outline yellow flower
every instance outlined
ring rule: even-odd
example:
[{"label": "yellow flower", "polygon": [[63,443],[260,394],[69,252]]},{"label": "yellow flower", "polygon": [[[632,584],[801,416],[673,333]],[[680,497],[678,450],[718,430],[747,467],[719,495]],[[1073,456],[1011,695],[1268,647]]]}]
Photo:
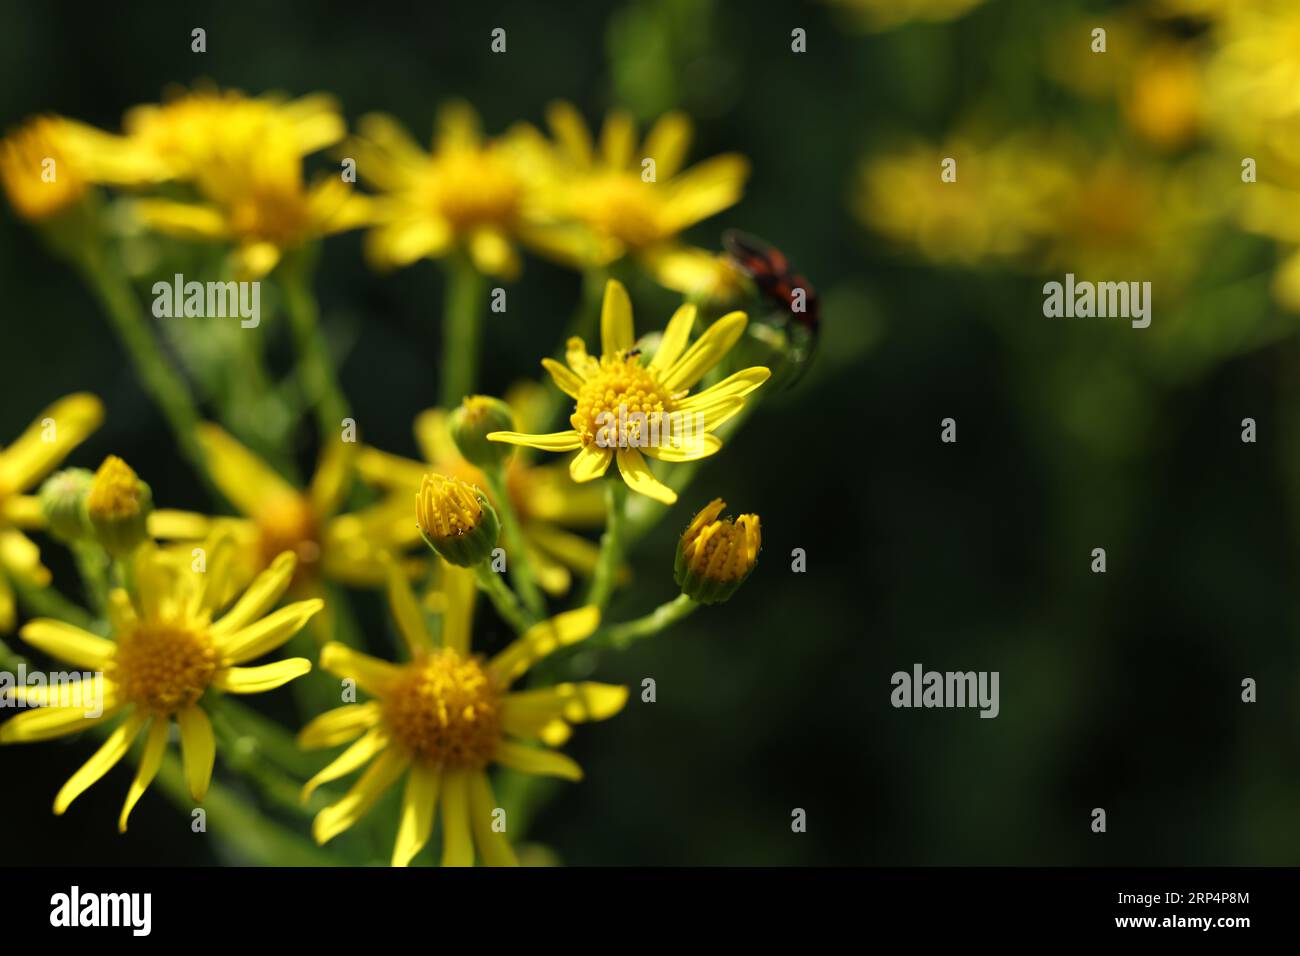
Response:
[{"label": "yellow flower", "polygon": [[734,520],[719,518],[726,504],[721,498],[715,499],[698,513],[680,538],[674,570],[676,582],[685,594],[697,603],[712,604],[724,602],[736,591],[754,569],[761,546],[761,528],[759,516],[752,514],[742,514]]},{"label": "yellow flower", "polygon": [[742,370],[692,396],[689,390],[730,351],[744,331],[748,317],[736,311],[717,319],[693,344],[687,345],[696,319],[696,306],[683,304],[671,317],[655,356],[645,365],[635,345],[631,305],[625,288],[614,279],[606,285],[601,318],[602,353],[599,359],[589,355],[582,340],[573,337],[567,344],[567,366],[548,358],[541,361],[558,387],[576,401],[569,430],[541,435],[516,432],[491,432],[488,439],[553,452],[577,451],[568,468],[574,481],[585,482],[601,477],[615,459],[623,479],[632,490],[665,504],[675,503],[676,493],[652,474],[644,455],[666,462],[693,461],[714,454],[722,445],[714,430],[742,409],[747,396],[770,377],[769,369],[757,366]]},{"label": "yellow flower", "polygon": [[[899,244],[913,248],[928,260],[969,266],[988,261],[1014,261],[1025,256],[1052,227],[1056,204],[1068,182],[1068,172],[1051,157],[1044,157],[1041,144],[1013,138],[986,148],[957,138],[939,146],[915,144],[901,150],[871,158],[864,167],[854,210],[864,224]],[[945,160],[955,160],[955,182],[941,179]]]},{"label": "yellow flower", "polygon": [[50,579],[49,571],[40,563],[39,548],[18,529],[35,529],[45,526],[39,497],[24,494],[56,467],[82,441],[99,426],[104,414],[99,399],[88,393],[76,393],[60,400],[44,410],[14,443],[0,452],[0,633],[9,633],[15,625],[15,606],[11,578],[33,585],[46,586]]},{"label": "yellow flower", "polygon": [[203,574],[152,547],[145,547],[133,561],[133,598],[119,588],[110,595],[111,638],[107,639],[57,620],[37,619],[21,629],[23,640],[60,660],[96,674],[70,692],[68,685],[16,689],[21,698],[35,709],[26,710],[0,726],[0,743],[32,742],[61,737],[125,716],[103,745],[64,785],[55,798],[54,813],[61,816],[75,799],[115,766],[142,732],[147,741],[119,819],[119,831],[126,831],[129,814],[160,768],[173,718],[179,726],[185,775],[194,801],[202,801],[210,784],[216,745],[210,722],[199,701],[209,686],[228,693],[249,694],[272,690],[310,671],[311,663],[300,657],[252,667],[240,666],[280,647],[322,608],[319,600],[299,602],[267,614],[289,584],[296,563],[292,554],[281,555],[223,615],[221,599],[230,583],[220,569],[228,565],[214,557]]},{"label": "yellow flower", "polygon": [[203,241],[229,242],[234,245],[233,270],[243,279],[261,279],[279,263],[284,253],[317,239],[364,225],[371,217],[369,203],[335,175],[325,176],[310,186],[304,184],[299,140],[293,126],[272,126],[265,129],[256,148],[218,155],[195,173],[201,199],[196,202],[161,199],[140,199],[133,205],[138,216],[150,227],[169,235]]},{"label": "yellow flower", "polygon": [[359,586],[375,586],[383,582],[382,552],[400,552],[419,540],[408,497],[396,495],[356,512],[339,514],[348,485],[354,444],[337,443],[324,450],[307,492],[300,491],[217,425],[204,423],[198,433],[213,480],[228,500],[242,513],[242,518],[208,518],[199,514],[170,510],[155,511],[149,529],[157,538],[188,541],[204,540],[216,529],[230,533],[238,544],[245,580],[268,565],[281,551],[292,551],[299,561],[296,582],[307,593],[315,592],[320,577]]},{"label": "yellow flower", "polygon": [[192,92],[179,92],[163,103],[142,105],[127,111],[123,122],[125,143],[139,155],[139,167],[152,170],[152,178],[141,177],[140,181],[201,179],[213,164],[230,165],[237,156],[240,162],[262,149],[268,136],[287,141],[299,158],[340,142],[347,130],[333,98],[322,94],[311,95],[287,102],[275,95],[250,98],[237,91],[200,87]]},{"label": "yellow flower", "polygon": [[59,117],[41,116],[32,119],[0,141],[0,179],[11,205],[20,216],[30,221],[42,221],[56,216],[78,203],[87,192],[88,183],[80,166],[68,157],[68,122]]},{"label": "yellow flower", "polygon": [[582,771],[574,761],[553,749],[569,739],[572,724],[611,717],[623,708],[628,693],[624,687],[586,682],[512,692],[510,686],[546,655],[585,640],[599,624],[599,610],[591,606],[568,612],[534,626],[490,660],[470,653],[470,637],[475,587],[472,571],[445,566],[446,600],[439,637],[433,635],[404,575],[394,568],[389,574],[389,601],[412,660],[401,665],[374,658],[337,643],[326,644],[321,653],[321,668],[354,681],[375,700],[334,709],[311,721],[300,734],[300,744],[306,749],[352,745],[305,785],[304,800],[319,786],[367,767],[343,799],[319,812],[312,829],[322,845],[358,822],[393,784],[406,774],[399,827],[391,864],[406,866],[430,839],[437,805],[442,805],[442,865],[469,866],[477,853],[486,865],[513,865],[517,862],[507,834],[511,823],[500,814],[485,768],[493,763],[522,772],[579,780]]},{"label": "yellow flower", "polygon": [[639,146],[634,121],[625,111],[613,111],[606,118],[597,147],[579,112],[570,103],[558,102],[549,107],[547,119],[554,137],[548,187],[540,192],[547,224],[525,229],[526,239],[541,252],[577,269],[605,265],[628,254],[636,255],[652,272],[683,230],[738,203],[748,174],[748,161],[736,154],[719,155],[682,171],[692,134],[690,119],[678,112],[662,115]]},{"label": "yellow flower", "polygon": [[446,561],[460,567],[473,567],[486,560],[496,545],[500,529],[499,519],[486,495],[476,487],[457,479],[437,474],[425,474],[416,498],[416,513],[417,525],[426,544]]},{"label": "yellow flower", "polygon": [[481,273],[513,278],[521,268],[514,241],[529,212],[530,161],[513,132],[495,140],[483,138],[478,117],[468,104],[457,102],[440,109],[432,151],[426,153],[392,117],[375,114],[361,119],[358,134],[348,145],[347,152],[356,159],[358,176],[381,193],[374,203],[375,228],[367,235],[366,250],[373,263],[380,268],[402,267],[423,258],[441,258],[461,248]]},{"label": "yellow flower", "polygon": [[[589,576],[594,569],[599,552],[595,544],[570,530],[600,527],[604,519],[604,503],[599,487],[574,485],[562,467],[535,465],[526,453],[515,454],[506,465],[506,486],[511,506],[519,521],[529,557],[541,586],[552,595],[564,594],[571,585],[571,570]],[[424,473],[431,471],[458,478],[483,490],[492,498],[483,473],[464,459],[450,437],[447,412],[429,408],[416,417],[413,434],[425,462],[417,462],[365,446],[358,452],[357,469],[364,481],[379,488],[411,494],[418,491]],[[534,409],[533,391],[541,387],[531,383],[529,388],[517,386],[505,396],[519,424],[534,423],[541,419]]]}]

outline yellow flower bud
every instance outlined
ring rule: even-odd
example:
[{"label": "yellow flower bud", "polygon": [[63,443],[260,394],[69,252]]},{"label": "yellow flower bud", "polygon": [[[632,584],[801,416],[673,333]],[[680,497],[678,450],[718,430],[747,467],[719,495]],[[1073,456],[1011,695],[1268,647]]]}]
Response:
[{"label": "yellow flower bud", "polygon": [[148,538],[147,521],[153,507],[151,490],[121,458],[109,455],[95,474],[86,497],[86,509],[89,525],[97,540],[112,557],[122,557],[129,554]]},{"label": "yellow flower bud", "polygon": [[513,453],[513,447],[507,444],[488,441],[487,434],[499,431],[513,431],[515,427],[514,417],[508,405],[499,399],[488,396],[475,395],[466,397],[460,406],[450,416],[449,429],[454,442],[464,458],[472,464],[480,468],[494,467],[504,462]]},{"label": "yellow flower bud", "polygon": [[761,544],[760,518],[753,514],[744,514],[734,519],[718,519],[726,503],[721,499],[714,499],[697,514],[680,539],[675,564],[675,580],[686,596],[701,604],[721,603],[731,597],[755,567]]},{"label": "yellow flower bud", "polygon": [[449,563],[464,567],[473,567],[488,558],[496,545],[500,528],[498,517],[484,493],[474,486],[457,479],[438,474],[425,474],[416,499],[417,525],[426,544]]}]

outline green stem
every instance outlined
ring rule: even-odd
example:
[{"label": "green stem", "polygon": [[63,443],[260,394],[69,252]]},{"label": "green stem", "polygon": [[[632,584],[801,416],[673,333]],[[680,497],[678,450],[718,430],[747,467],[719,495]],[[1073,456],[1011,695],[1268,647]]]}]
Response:
[{"label": "green stem", "polygon": [[308,400],[315,409],[322,441],[337,441],[342,421],[349,416],[349,405],[340,385],[326,340],[320,326],[318,305],[310,287],[312,256],[308,250],[301,250],[284,261],[279,273],[285,298],[285,305],[302,369],[302,375]]},{"label": "green stem", "polygon": [[71,546],[84,589],[94,611],[101,616],[106,612],[109,587],[108,580],[108,558],[101,548],[85,541],[78,541]]},{"label": "green stem", "polygon": [[481,333],[484,280],[466,257],[456,254],[447,260],[441,367],[441,403],[444,408],[452,409],[474,390],[477,376]]},{"label": "green stem", "polygon": [[587,602],[604,610],[612,594],[617,571],[622,561],[625,542],[626,508],[628,493],[626,484],[616,475],[606,479],[606,528],[601,540],[600,551]]},{"label": "green stem", "polygon": [[518,599],[497,573],[491,570],[489,563],[485,561],[474,567],[480,588],[485,592],[499,613],[517,633],[522,633],[534,623],[532,617],[520,603]]},{"label": "green stem", "polygon": [[647,615],[600,631],[586,642],[589,647],[608,647],[619,650],[626,649],[633,641],[657,634],[694,612],[700,605],[682,593],[676,598],[663,604]]},{"label": "green stem", "polygon": [[504,467],[499,464],[483,470],[500,518],[502,534],[507,551],[511,581],[531,614],[538,618],[545,614],[545,602],[535,577],[522,532],[509,495]]},{"label": "green stem", "polygon": [[197,437],[200,417],[186,383],[171,365],[149,328],[133,291],[119,273],[98,254],[86,254],[76,260],[92,291],[106,313],[119,340],[129,355],[141,384],[150,395],[169,424],[182,452],[205,482],[210,482],[205,457]]}]

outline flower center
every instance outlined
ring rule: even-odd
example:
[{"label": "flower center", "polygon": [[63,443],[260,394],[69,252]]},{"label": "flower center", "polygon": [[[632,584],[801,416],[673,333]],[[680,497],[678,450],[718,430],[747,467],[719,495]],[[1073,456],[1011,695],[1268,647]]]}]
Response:
[{"label": "flower center", "polygon": [[430,764],[447,769],[483,769],[492,759],[501,736],[499,700],[495,689],[477,658],[462,657],[452,649],[443,648],[403,669],[401,676],[391,685],[383,704],[385,717],[399,743]]},{"label": "flower center", "polygon": [[601,358],[599,372],[586,381],[580,389],[570,423],[580,436],[585,446],[595,442],[602,448],[643,447],[656,443],[651,436],[661,434],[666,415],[674,410],[673,398],[662,386],[653,372],[641,366],[637,358],[621,355],[615,358]]},{"label": "flower center", "polygon": [[290,550],[296,554],[298,562],[294,577],[295,583],[312,573],[321,556],[320,535],[315,514],[307,498],[294,494],[268,502],[255,518],[259,533],[258,548],[261,567],[269,566],[280,553]]},{"label": "flower center", "polygon": [[756,560],[760,536],[758,519],[753,515],[742,515],[733,522],[727,519],[712,522],[695,531],[689,528],[682,544],[689,569],[696,574],[711,580],[727,582],[739,580],[752,569]]},{"label": "flower center", "polygon": [[429,187],[433,207],[450,222],[456,231],[465,231],[481,225],[510,225],[515,220],[520,201],[520,183],[503,159],[490,150],[455,150],[435,159],[432,167]]},{"label": "flower center", "polygon": [[148,712],[160,715],[171,715],[196,703],[208,686],[217,667],[217,650],[206,630],[196,630],[177,624],[145,621],[119,638],[108,676],[121,688],[125,697]]},{"label": "flower center", "polygon": [[597,230],[615,238],[632,248],[642,248],[663,237],[658,214],[660,207],[654,192],[656,184],[642,181],[638,174],[617,173],[598,177],[582,184],[576,199],[576,215]]}]

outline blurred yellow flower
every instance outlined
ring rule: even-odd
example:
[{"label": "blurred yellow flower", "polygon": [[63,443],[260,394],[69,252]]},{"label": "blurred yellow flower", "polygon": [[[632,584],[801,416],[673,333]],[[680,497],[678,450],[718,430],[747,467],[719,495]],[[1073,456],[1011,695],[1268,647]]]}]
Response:
[{"label": "blurred yellow flower", "polygon": [[599,611],[591,606],[567,612],[532,627],[490,660],[471,653],[470,642],[475,585],[472,571],[445,566],[446,599],[439,632],[435,637],[402,572],[392,568],[388,578],[390,605],[411,658],[406,664],[389,663],[333,642],[322,648],[320,666],[352,681],[376,699],[335,709],[311,721],[300,733],[300,745],[308,749],[352,745],[305,785],[304,800],[319,786],[367,767],[345,796],[317,814],[312,833],[322,845],[356,824],[403,774],[407,775],[392,865],[406,867],[430,839],[438,804],[442,811],[442,865],[472,866],[477,855],[489,866],[517,864],[508,835],[509,823],[498,806],[485,768],[494,763],[520,772],[580,780],[583,772],[573,760],[555,750],[571,736],[571,724],[610,718],[623,708],[628,694],[625,687],[587,682],[511,692],[510,686],[547,655],[587,639],[599,624]]},{"label": "blurred yellow flower", "polygon": [[374,202],[374,228],[367,234],[366,251],[372,262],[380,268],[402,267],[422,258],[439,258],[461,248],[481,273],[513,278],[521,267],[514,243],[529,211],[530,159],[512,132],[496,140],[483,137],[478,116],[468,104],[456,101],[439,110],[432,151],[426,152],[393,118],[375,113],[360,120],[358,134],[347,144],[346,152],[356,160],[359,177],[380,193]]},{"label": "blurred yellow flower", "polygon": [[[571,583],[571,570],[589,576],[594,569],[599,551],[595,544],[568,529],[598,528],[604,521],[604,503],[599,487],[573,484],[563,466],[536,466],[526,452],[513,455],[506,467],[506,483],[511,505],[520,522],[528,553],[540,585],[551,594],[565,594]],[[358,451],[357,472],[368,484],[390,491],[415,494],[425,473],[433,470],[475,485],[492,497],[482,471],[464,460],[448,432],[448,414],[440,409],[427,409],[416,417],[413,434],[425,462],[418,462],[364,446]],[[526,428],[540,423],[531,389],[516,387],[505,396],[517,422]]]},{"label": "blurred yellow flower", "polygon": [[1203,95],[1203,61],[1197,51],[1187,44],[1155,41],[1134,62],[1128,89],[1123,102],[1124,113],[1129,125],[1141,136],[1158,147],[1174,149],[1187,145],[1199,131]]},{"label": "blurred yellow flower", "polygon": [[41,564],[39,548],[18,529],[36,529],[45,526],[39,497],[24,494],[56,467],[79,444],[98,427],[103,417],[103,408],[98,398],[88,393],[76,393],[62,399],[45,409],[14,443],[0,451],[0,634],[12,631],[16,618],[14,594],[10,579],[42,587],[50,582],[50,572]]},{"label": "blurred yellow flower", "polygon": [[54,813],[61,816],[74,800],[121,761],[142,732],[147,740],[119,819],[119,830],[125,833],[130,813],[160,768],[173,718],[179,726],[184,770],[192,798],[201,803],[209,786],[215,758],[215,740],[210,722],[199,701],[209,687],[229,693],[250,694],[272,690],[310,671],[311,663],[300,657],[257,666],[240,666],[280,647],[322,608],[319,600],[302,601],[267,614],[290,583],[295,563],[292,553],[279,556],[223,616],[221,596],[229,592],[229,581],[221,570],[230,566],[215,557],[202,573],[148,545],[132,560],[132,597],[119,588],[110,594],[110,640],[60,621],[38,618],[21,628],[23,640],[62,661],[95,674],[80,684],[15,688],[17,696],[33,707],[0,726],[0,743],[34,742],[65,736],[126,715],[101,748],[62,787],[55,798]]},{"label": "blurred yellow flower", "polygon": [[71,123],[59,117],[43,116],[31,119],[21,127],[10,132],[0,144],[0,180],[11,205],[20,216],[31,221],[42,221],[58,215],[79,202],[87,191],[88,182],[81,167],[69,157],[68,140]]},{"label": "blurred yellow flower", "polygon": [[548,358],[541,361],[558,387],[576,402],[568,430],[544,435],[510,431],[490,433],[489,439],[551,452],[577,451],[568,468],[572,480],[583,483],[601,477],[616,459],[622,478],[632,490],[667,505],[676,502],[676,493],[652,474],[644,455],[666,462],[693,461],[718,452],[722,441],[712,432],[744,407],[745,397],[771,377],[768,369],[756,366],[742,370],[692,396],[689,390],[727,355],[745,330],[747,315],[734,311],[717,320],[688,348],[697,310],[691,303],[681,306],[671,318],[654,357],[644,366],[635,343],[631,304],[624,286],[612,279],[606,285],[601,317],[601,358],[590,357],[581,339],[571,338],[567,344],[567,366]]},{"label": "blurred yellow flower", "polygon": [[299,564],[295,582],[304,593],[315,593],[321,578],[358,586],[375,586],[383,581],[382,553],[404,551],[419,540],[408,496],[396,495],[356,512],[339,514],[347,489],[356,445],[339,441],[323,451],[307,492],[299,491],[256,455],[216,425],[204,423],[198,434],[214,482],[244,518],[215,517],[173,510],[155,511],[150,520],[150,532],[160,539],[192,542],[207,539],[215,530],[229,533],[239,546],[237,552],[245,580],[269,565],[276,555],[286,550],[294,553]]},{"label": "blurred yellow flower", "polygon": [[247,161],[249,157],[263,149],[267,138],[284,139],[299,158],[338,143],[346,133],[346,125],[333,98],[319,93],[288,101],[276,95],[250,98],[237,91],[201,86],[191,92],[177,91],[160,104],[146,104],[130,109],[123,118],[124,140],[138,155],[141,168],[154,170],[154,179],[199,180],[213,164],[226,167]]},{"label": "blurred yellow flower", "polygon": [[256,148],[217,155],[195,172],[195,181],[201,197],[194,202],[157,198],[136,200],[133,207],[142,222],[165,234],[194,240],[228,242],[234,245],[233,272],[242,279],[259,279],[273,270],[285,253],[319,238],[368,224],[372,214],[368,200],[355,192],[337,175],[325,176],[309,186],[304,183],[300,144],[296,127],[285,125],[263,128]]},{"label": "blurred yellow flower", "polygon": [[[1028,253],[1043,235],[1051,231],[1059,195],[1068,182],[1068,172],[1037,143],[1026,138],[1010,138],[986,147],[958,138],[938,147],[921,143],[867,159],[853,209],[864,224],[895,242],[911,248],[930,261],[970,266],[990,261],[1014,261]],[[952,160],[953,181],[945,181],[942,177],[946,161]]]},{"label": "blurred yellow flower", "polygon": [[547,120],[555,139],[550,154],[548,187],[541,193],[546,225],[526,227],[525,236],[542,253],[576,269],[604,265],[631,253],[652,271],[683,230],[734,205],[740,199],[750,166],[740,154],[721,154],[682,171],[692,135],[690,119],[676,111],[660,117],[640,144],[632,117],[620,110],[607,115],[597,146],[579,112],[569,103],[557,102],[548,109]]}]

